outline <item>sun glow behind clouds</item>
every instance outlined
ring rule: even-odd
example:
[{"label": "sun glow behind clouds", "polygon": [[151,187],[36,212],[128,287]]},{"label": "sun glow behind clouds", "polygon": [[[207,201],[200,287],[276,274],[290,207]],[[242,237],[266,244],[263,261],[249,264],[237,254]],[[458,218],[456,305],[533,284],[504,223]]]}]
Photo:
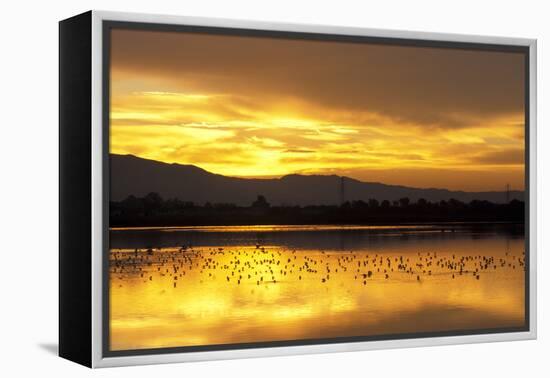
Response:
[{"label": "sun glow behind clouds", "polygon": [[[217,67],[205,57],[205,67],[195,66],[174,71],[161,69],[165,61],[138,68],[122,59],[117,59],[117,41],[115,37],[111,73],[111,153],[128,154],[170,163],[193,164],[212,172],[229,176],[274,177],[293,173],[346,175],[361,180],[422,187],[439,187],[468,190],[501,190],[507,182],[515,189],[523,189],[524,171],[524,121],[521,106],[480,112],[477,104],[447,110],[436,105],[437,95],[432,101],[435,105],[411,110],[407,99],[401,98],[403,89],[384,95],[385,87],[366,87],[354,95],[375,91],[386,98],[391,110],[367,98],[362,106],[344,103],[338,98],[324,99],[325,92],[298,93],[292,81],[285,84],[286,91],[280,88],[281,83],[274,81],[264,87],[257,88],[265,78],[259,74],[235,72],[239,67],[221,63]],[[327,61],[323,79],[332,80],[327,74],[342,75],[337,64]],[[189,61],[184,48],[176,59],[183,67]],[[315,67],[311,67],[312,72],[304,71],[304,86],[307,87],[309,76],[318,74]],[[439,87],[440,96],[454,96],[453,87],[446,92]],[[284,69],[292,74],[301,68],[286,65]],[[403,102],[403,115],[392,102]],[[428,91],[419,83],[417,97]],[[341,89],[341,82],[336,81],[334,93]],[[147,46],[143,47],[137,54],[145,54]],[[248,51],[244,41],[241,49]],[[263,65],[268,71],[274,67]]]},{"label": "sun glow behind clouds", "polygon": [[[413,169],[470,171],[499,170],[521,170],[524,161],[483,161],[486,155],[521,149],[522,134],[518,139],[518,123],[521,123],[521,115],[511,115],[503,119],[484,120],[484,125],[448,130],[426,130],[420,125],[394,123],[378,115],[378,126],[371,124],[341,124],[308,118],[289,118],[276,114],[268,118],[261,112],[257,118],[248,117],[244,120],[226,117],[227,103],[220,111],[218,99],[223,96],[231,101],[229,96],[190,95],[184,94],[155,92],[139,93],[135,92],[114,99],[111,120],[111,153],[130,154],[161,161],[197,165],[212,172],[232,176],[260,177],[265,176],[279,176],[291,173],[349,174],[360,179],[372,180],[372,171],[393,169],[402,170]],[[368,172],[370,177],[362,177],[361,172]],[[487,143],[497,139],[499,143]]]}]

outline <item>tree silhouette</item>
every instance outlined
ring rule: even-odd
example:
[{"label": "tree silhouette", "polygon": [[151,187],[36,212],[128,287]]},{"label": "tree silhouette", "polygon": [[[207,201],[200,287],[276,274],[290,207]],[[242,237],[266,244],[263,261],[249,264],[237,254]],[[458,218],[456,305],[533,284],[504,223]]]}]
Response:
[{"label": "tree silhouette", "polygon": [[256,200],[252,203],[252,207],[255,208],[269,208],[270,206],[266,199],[263,195],[258,195]]},{"label": "tree silhouette", "polygon": [[399,199],[399,203],[401,207],[407,207],[410,203],[410,199],[407,197]]},{"label": "tree silhouette", "polygon": [[423,208],[427,207],[428,203],[428,201],[426,199],[422,198],[420,198],[417,202],[418,207]]},{"label": "tree silhouette", "polygon": [[158,212],[161,208],[163,204],[163,200],[159,194],[155,192],[151,192],[146,195],[143,199],[143,204],[146,216],[147,215],[152,215]]},{"label": "tree silhouette", "polygon": [[165,200],[157,193],[152,192],[143,197],[129,196],[124,200],[110,203],[110,223],[118,226],[167,225],[267,224],[356,224],[416,222],[468,221],[485,222],[503,221],[508,222],[523,222],[525,217],[525,202],[514,199],[508,203],[494,203],[484,200],[473,200],[467,203],[454,199],[431,202],[425,199],[415,199],[415,202],[405,197],[398,200],[379,200],[372,198],[367,201],[359,200],[345,201],[342,205],[331,204],[302,206],[294,205],[271,205],[264,195],[260,195],[248,206],[240,206],[230,203],[213,203],[207,202],[201,205],[181,199],[173,198]]},{"label": "tree silhouette", "polygon": [[374,209],[378,208],[379,206],[379,201],[371,198],[368,201],[369,208]]},{"label": "tree silhouette", "polygon": [[154,192],[149,192],[144,198],[145,203],[149,205],[156,206],[162,204],[163,200],[161,196],[158,193]]}]

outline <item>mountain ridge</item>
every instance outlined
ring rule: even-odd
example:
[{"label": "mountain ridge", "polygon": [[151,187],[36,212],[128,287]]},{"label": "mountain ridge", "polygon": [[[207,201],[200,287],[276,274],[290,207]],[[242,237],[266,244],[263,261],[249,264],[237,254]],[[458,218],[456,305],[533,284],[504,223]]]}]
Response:
[{"label": "mountain ridge", "polygon": [[[220,175],[191,164],[166,163],[133,155],[110,154],[111,180],[111,201],[120,201],[131,195],[140,197],[152,192],[158,192],[164,199],[175,198],[200,204],[209,203],[231,203],[241,206],[249,206],[259,194],[265,196],[270,203],[276,205],[302,206],[311,205],[333,205],[340,204],[342,200],[342,179],[344,183],[344,201],[360,200],[367,201],[372,198],[381,201],[385,200],[394,201],[407,196],[412,202],[422,198],[432,202],[454,198],[463,202],[469,202],[473,200],[485,200],[496,203],[505,203],[506,193],[498,191],[472,192],[459,191],[437,188],[417,188],[400,185],[391,185],[378,182],[367,182],[343,176],[331,175],[312,175],[290,174],[277,178],[243,178]],[[509,191],[508,196],[509,200],[515,199],[523,200],[524,191]]]}]

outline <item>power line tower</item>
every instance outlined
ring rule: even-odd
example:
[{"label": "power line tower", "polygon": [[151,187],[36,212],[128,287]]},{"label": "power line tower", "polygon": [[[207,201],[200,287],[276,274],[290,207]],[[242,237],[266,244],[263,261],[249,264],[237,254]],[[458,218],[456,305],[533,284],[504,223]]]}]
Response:
[{"label": "power line tower", "polygon": [[505,194],[506,192],[505,196],[507,197],[505,197],[506,203],[507,205],[510,201],[510,185],[508,182],[505,187]]},{"label": "power line tower", "polygon": [[345,201],[345,178],[342,176],[340,179],[340,204],[343,205]]}]

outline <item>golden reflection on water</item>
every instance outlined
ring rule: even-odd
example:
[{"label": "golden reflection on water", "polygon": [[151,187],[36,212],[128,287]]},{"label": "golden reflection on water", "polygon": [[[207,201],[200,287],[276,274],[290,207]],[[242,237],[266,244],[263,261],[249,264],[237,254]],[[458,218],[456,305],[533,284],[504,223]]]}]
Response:
[{"label": "golden reflection on water", "polygon": [[110,296],[110,330],[111,350],[117,350],[341,337],[524,326],[524,266],[523,239],[511,240],[507,248],[503,248],[503,240],[489,239],[464,239],[438,245],[438,250],[417,251],[414,243],[403,243],[378,250],[341,251],[327,250],[294,250],[277,246],[247,246],[146,249],[111,249]]},{"label": "golden reflection on water", "polygon": [[209,226],[192,226],[134,227],[111,227],[110,230],[115,231],[123,231],[127,230],[136,231],[156,230],[165,232],[176,231],[218,232],[275,232],[308,231],[319,231],[344,230],[348,231],[357,230],[415,230],[433,230],[439,232],[445,226],[437,225],[414,225],[401,225],[397,226],[391,225],[245,225]]}]

